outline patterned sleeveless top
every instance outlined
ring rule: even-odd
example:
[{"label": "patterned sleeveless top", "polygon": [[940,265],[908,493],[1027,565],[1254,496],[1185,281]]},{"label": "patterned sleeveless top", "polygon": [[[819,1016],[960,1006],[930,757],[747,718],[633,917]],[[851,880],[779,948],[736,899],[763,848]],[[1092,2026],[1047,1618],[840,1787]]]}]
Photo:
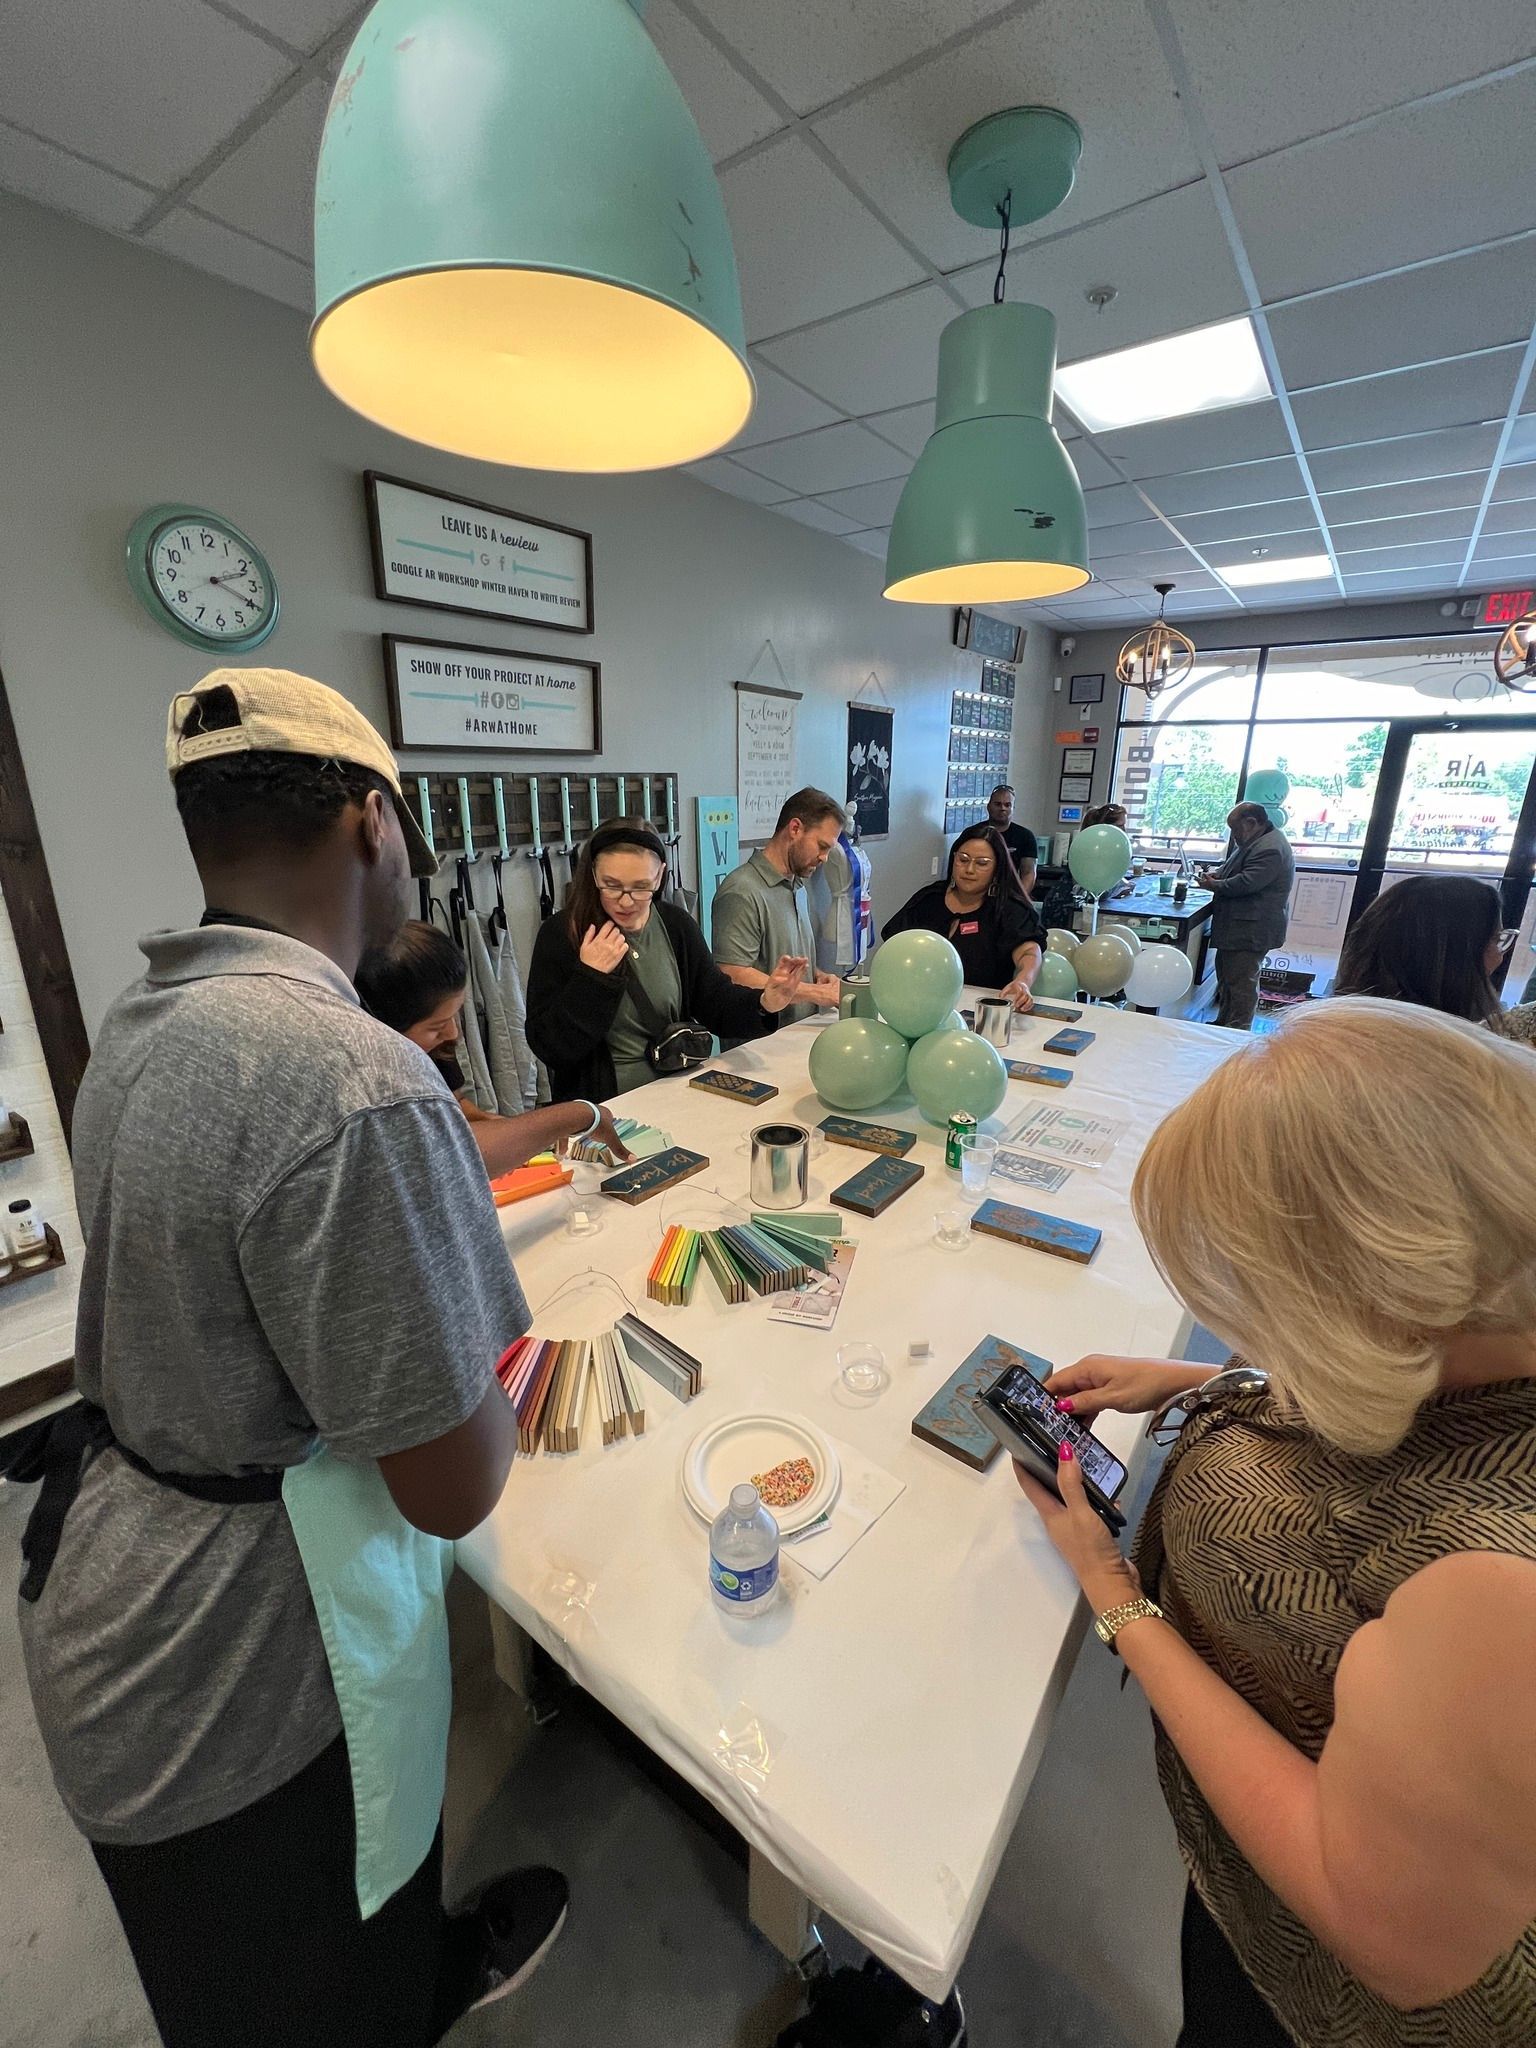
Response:
[{"label": "patterned sleeveless top", "polygon": [[[1354,1630],[1379,1616],[1396,1587],[1441,1555],[1490,1550],[1536,1560],[1536,1379],[1441,1393],[1424,1404],[1404,1444],[1383,1458],[1364,1458],[1333,1449],[1262,1392],[1193,1416],[1170,1457],[1143,1520],[1134,1555],[1145,1586],[1202,1659],[1306,1756],[1318,1757],[1332,1722],[1334,1673]],[[1435,2006],[1401,2013],[1353,1978],[1263,1883],[1233,1845],[1159,1727],[1157,1743],[1159,1778],[1194,1885],[1244,1968],[1300,2048],[1530,2048],[1536,2041],[1536,1924],[1472,1986]]]}]

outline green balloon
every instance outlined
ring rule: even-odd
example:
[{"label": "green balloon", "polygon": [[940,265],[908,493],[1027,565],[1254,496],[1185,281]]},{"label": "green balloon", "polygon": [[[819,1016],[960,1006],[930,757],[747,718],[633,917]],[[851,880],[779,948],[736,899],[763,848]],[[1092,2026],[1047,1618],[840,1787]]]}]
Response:
[{"label": "green balloon", "polygon": [[1126,833],[1118,827],[1097,824],[1080,832],[1072,839],[1067,863],[1075,880],[1092,895],[1102,896],[1122,880],[1128,871],[1132,860],[1132,844]]},{"label": "green balloon", "polygon": [[1247,778],[1244,790],[1244,799],[1265,806],[1283,803],[1291,788],[1288,775],[1282,770],[1272,768],[1251,771]]},{"label": "green balloon", "polygon": [[1267,802],[1264,806],[1267,815],[1271,824],[1276,827],[1283,830],[1289,823],[1289,815],[1286,806],[1277,802]]},{"label": "green balloon", "polygon": [[1065,928],[1049,928],[1046,938],[1046,951],[1060,955],[1070,960],[1075,953],[1079,942],[1077,934]]},{"label": "green balloon", "polygon": [[1101,932],[1081,942],[1075,964],[1079,986],[1094,996],[1109,996],[1123,989],[1136,961],[1130,946],[1119,933]]},{"label": "green balloon", "polygon": [[1097,929],[1101,933],[1113,933],[1124,939],[1131,949],[1133,957],[1141,952],[1142,942],[1139,934],[1132,925],[1123,920],[1112,918],[1100,918]]},{"label": "green balloon", "polygon": [[1071,998],[1077,994],[1079,983],[1075,960],[1051,950],[1043,956],[1039,971],[1032,986],[1034,995],[1047,998],[1060,997]]},{"label": "green balloon", "polygon": [[1003,1058],[989,1042],[968,1031],[943,1029],[922,1037],[911,1047],[907,1065],[907,1082],[926,1120],[942,1127],[957,1112],[968,1112],[980,1123],[997,1111],[1006,1096],[1007,1072]]},{"label": "green balloon", "polygon": [[960,957],[952,944],[935,932],[916,930],[900,933],[881,946],[874,956],[870,971],[872,992],[881,1018],[907,1039],[914,1040],[936,1031],[959,1000],[964,980]]},{"label": "green balloon", "polygon": [[871,1108],[887,1099],[902,1086],[907,1066],[908,1044],[900,1034],[879,1019],[845,1018],[819,1031],[809,1053],[809,1076],[820,1100],[830,1108],[851,1111]]},{"label": "green balloon", "polygon": [[954,1029],[965,1030],[971,1028],[965,1024],[965,1020],[958,1010],[951,1010],[938,1028],[942,1030]]}]

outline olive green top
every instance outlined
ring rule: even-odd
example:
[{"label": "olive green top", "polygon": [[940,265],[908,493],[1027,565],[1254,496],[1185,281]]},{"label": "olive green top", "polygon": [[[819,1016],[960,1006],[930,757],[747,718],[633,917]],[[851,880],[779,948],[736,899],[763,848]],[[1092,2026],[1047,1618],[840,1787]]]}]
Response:
[{"label": "olive green top", "polygon": [[[627,935],[631,954],[629,972],[638,978],[655,1011],[668,1023],[680,1020],[682,1013],[681,983],[676,960],[665,927],[653,908],[645,925],[638,933]],[[617,1094],[627,1092],[656,1078],[644,1056],[651,1035],[642,1024],[629,993],[625,992],[608,1035],[608,1047],[615,1066]]]},{"label": "olive green top", "polygon": [[[816,948],[803,879],[780,873],[761,851],[755,851],[745,863],[722,880],[713,899],[711,942],[715,960],[721,967],[743,966],[771,974],[780,956],[806,957],[809,973],[814,972]],[[816,1006],[807,1002],[787,1006],[781,1020],[785,1025],[815,1014]]]}]

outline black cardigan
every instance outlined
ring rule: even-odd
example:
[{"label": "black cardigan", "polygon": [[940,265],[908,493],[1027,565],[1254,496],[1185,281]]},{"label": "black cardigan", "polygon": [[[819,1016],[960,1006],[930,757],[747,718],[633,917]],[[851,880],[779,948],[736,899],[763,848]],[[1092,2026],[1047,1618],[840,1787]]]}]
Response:
[{"label": "black cardigan", "polygon": [[[613,1096],[617,1076],[607,1040],[628,980],[622,968],[606,974],[581,962],[562,911],[546,920],[537,935],[528,975],[526,1031],[529,1045],[548,1068],[553,1100],[587,1099],[596,1102]],[[743,988],[726,977],[712,959],[698,924],[684,909],[658,900],[651,911],[662,921],[678,967],[683,1017],[691,1018],[723,1039],[748,1040],[776,1030],[780,1018],[762,1010],[759,990]]]}]

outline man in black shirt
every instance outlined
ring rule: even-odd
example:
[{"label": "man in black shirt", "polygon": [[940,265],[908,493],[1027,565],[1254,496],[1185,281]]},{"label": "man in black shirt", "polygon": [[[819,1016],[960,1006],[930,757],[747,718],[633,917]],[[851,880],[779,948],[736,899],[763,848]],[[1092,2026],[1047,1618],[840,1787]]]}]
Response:
[{"label": "man in black shirt", "polygon": [[998,785],[990,795],[985,819],[1002,835],[1026,896],[1033,896],[1038,856],[1037,837],[1026,827],[1012,822],[1015,789],[1010,785]]}]

